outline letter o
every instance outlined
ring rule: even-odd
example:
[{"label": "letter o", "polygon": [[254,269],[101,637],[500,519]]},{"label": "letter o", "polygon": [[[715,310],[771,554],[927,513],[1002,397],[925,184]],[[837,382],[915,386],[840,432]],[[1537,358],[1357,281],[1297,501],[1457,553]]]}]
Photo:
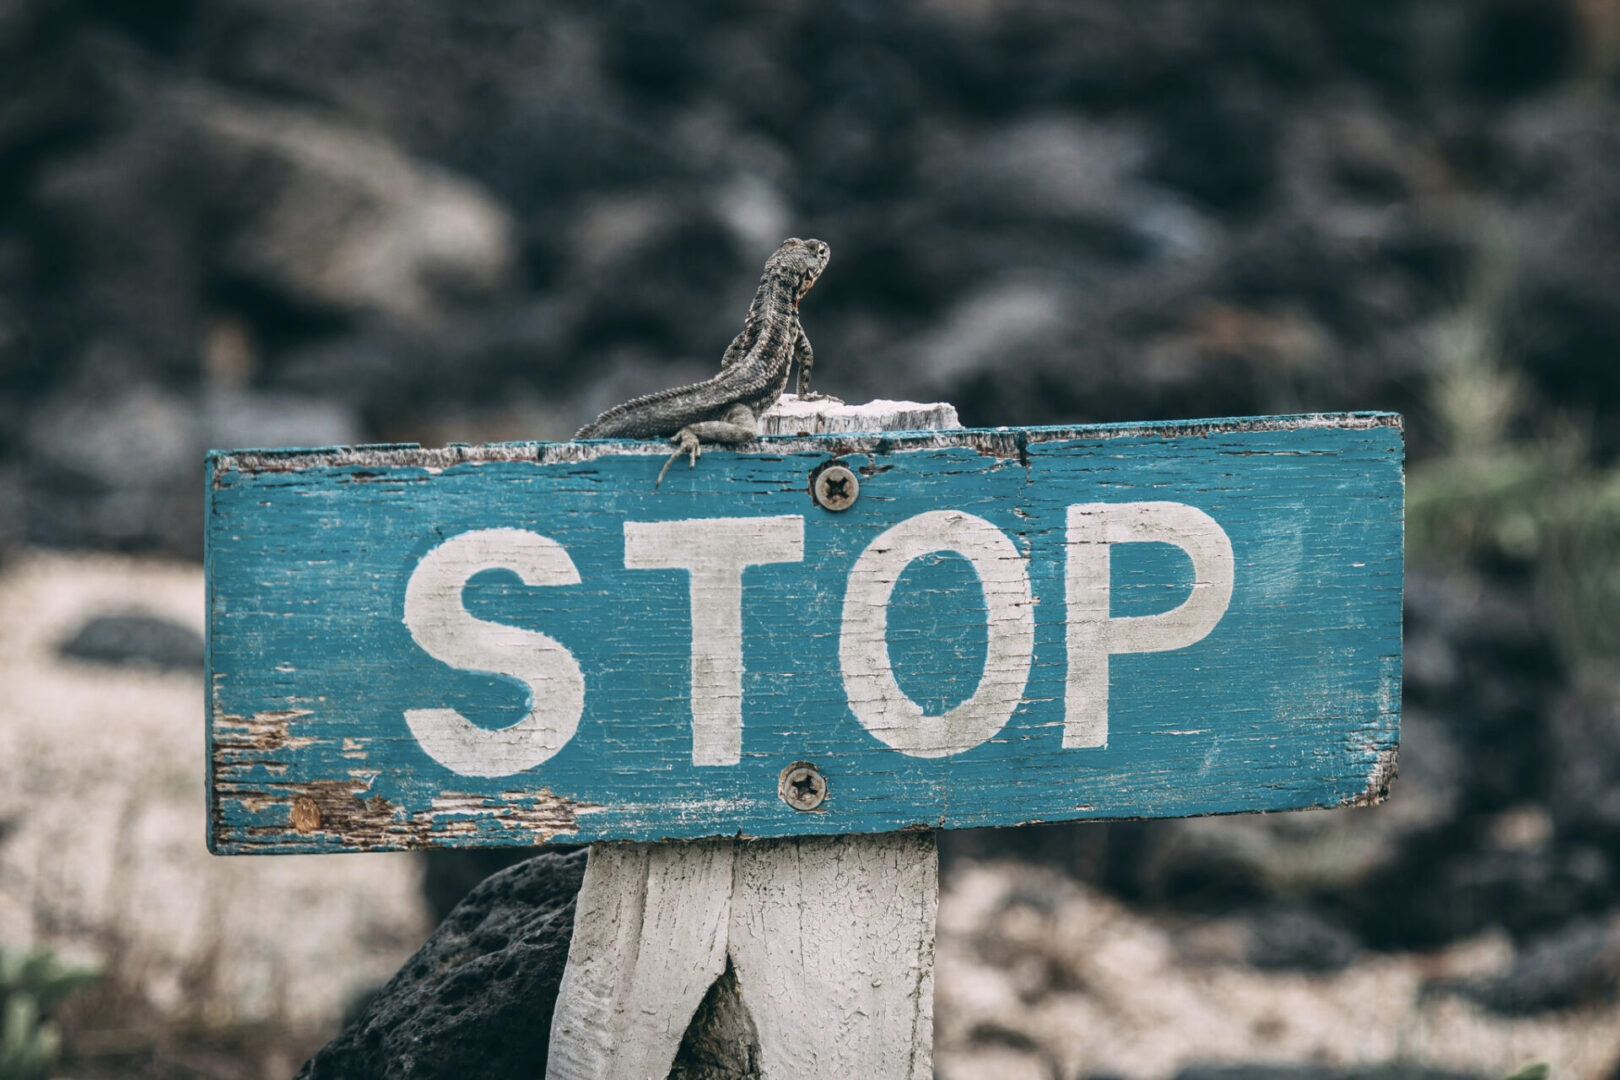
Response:
[{"label": "letter o", "polygon": [[[850,573],[843,608],[839,659],[848,703],[856,718],[876,739],[903,753],[923,759],[957,755],[984,742],[1001,730],[1021,702],[1031,666],[1034,642],[1033,600],[1025,561],[1008,536],[985,519],[959,511],[934,511],[916,515],[880,534],[859,556]],[[979,682],[973,695],[940,716],[929,716],[901,689],[894,675],[886,640],[888,606],[899,577],[913,560],[942,550],[965,556],[978,575],[987,610],[987,651]]]}]

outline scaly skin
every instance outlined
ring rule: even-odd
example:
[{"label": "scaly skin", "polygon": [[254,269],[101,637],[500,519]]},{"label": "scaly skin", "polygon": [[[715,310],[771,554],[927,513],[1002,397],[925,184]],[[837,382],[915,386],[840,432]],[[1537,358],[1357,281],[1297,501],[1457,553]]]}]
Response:
[{"label": "scaly skin", "polygon": [[574,438],[585,439],[619,436],[645,439],[669,437],[677,447],[658,475],[659,484],[673,461],[685,452],[694,466],[704,443],[741,443],[758,437],[760,417],[785,391],[793,362],[800,363],[799,395],[810,398],[810,375],[814,356],[799,320],[798,305],[828,264],[829,248],[822,240],[790,238],[769,258],[743,328],[724,353],[721,372],[704,382],[651,393],[611,408],[580,429]]}]

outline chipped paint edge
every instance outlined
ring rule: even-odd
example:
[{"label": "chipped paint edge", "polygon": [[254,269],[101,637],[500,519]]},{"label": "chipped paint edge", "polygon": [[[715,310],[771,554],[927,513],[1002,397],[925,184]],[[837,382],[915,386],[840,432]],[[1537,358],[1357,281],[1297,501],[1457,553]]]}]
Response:
[{"label": "chipped paint edge", "polygon": [[1366,788],[1344,800],[1338,805],[1360,807],[1378,805],[1388,799],[1391,785],[1398,775],[1398,744],[1379,750],[1369,775]]},{"label": "chipped paint edge", "polygon": [[[1021,458],[1029,444],[1085,439],[1205,437],[1231,433],[1324,429],[1363,430],[1386,428],[1405,431],[1402,415],[1389,412],[1346,412],[1251,418],[1221,418],[1115,424],[979,428],[764,436],[739,448],[740,452],[788,454],[807,451],[838,454],[877,453],[964,447],[1001,458]],[[209,450],[208,484],[212,490],[228,472],[281,473],[311,468],[419,468],[434,472],[460,465],[497,463],[580,464],[608,457],[666,455],[666,441],[609,439],[562,442],[510,442],[473,445],[456,442],[440,448],[426,448],[413,444],[370,444],[308,448]]]}]

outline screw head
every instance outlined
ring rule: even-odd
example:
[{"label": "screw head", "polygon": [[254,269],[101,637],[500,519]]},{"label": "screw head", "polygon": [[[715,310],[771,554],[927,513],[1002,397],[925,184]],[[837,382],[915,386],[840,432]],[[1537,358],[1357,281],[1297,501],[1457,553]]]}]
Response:
[{"label": "screw head", "polygon": [[836,512],[847,509],[858,497],[860,483],[852,470],[842,464],[833,464],[822,469],[814,475],[813,492],[816,502],[827,510]]},{"label": "screw head", "polygon": [[795,762],[782,770],[778,785],[779,795],[788,806],[800,811],[811,811],[819,807],[827,796],[827,781],[813,764],[802,762]]}]

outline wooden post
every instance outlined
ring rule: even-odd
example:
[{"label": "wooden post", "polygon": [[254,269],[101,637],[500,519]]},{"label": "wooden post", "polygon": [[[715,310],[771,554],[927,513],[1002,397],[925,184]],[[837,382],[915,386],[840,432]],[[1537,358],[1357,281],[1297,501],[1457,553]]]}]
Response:
[{"label": "wooden post", "polygon": [[[683,1055],[681,1077],[708,1080],[751,1074],[697,1059],[751,1063],[762,1080],[793,1077],[838,1080],[926,1080],[932,1076],[933,968],[938,885],[936,844],[932,830],[873,835],[593,845],[577,907],[574,935],[553,1021],[547,1080],[665,1080],[684,1046],[708,1049]],[[952,406],[879,401],[855,407],[788,396],[764,418],[767,435],[954,428],[959,426]],[[738,995],[725,1009],[700,1009],[711,992]]]}]

